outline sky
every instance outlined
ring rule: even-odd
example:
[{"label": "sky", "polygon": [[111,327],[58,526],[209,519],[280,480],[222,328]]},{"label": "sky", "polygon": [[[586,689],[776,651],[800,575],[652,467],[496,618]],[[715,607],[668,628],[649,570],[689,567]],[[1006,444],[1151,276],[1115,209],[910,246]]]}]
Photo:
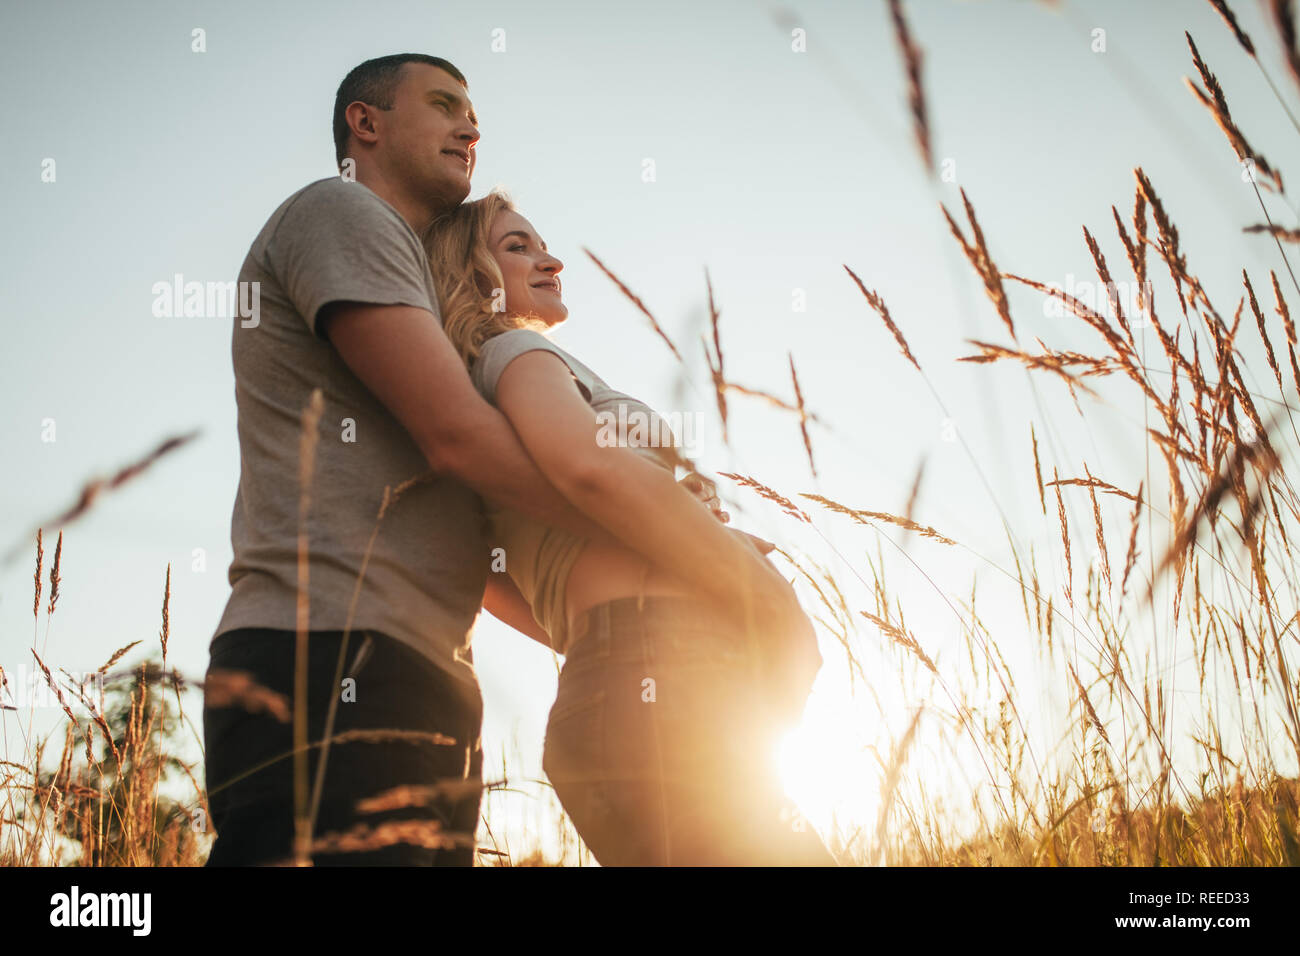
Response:
[{"label": "sky", "polygon": [[[1081,225],[1097,235],[1110,261],[1123,262],[1109,208],[1129,215],[1137,165],[1146,171],[1176,220],[1188,258],[1230,312],[1246,267],[1259,288],[1281,261],[1271,243],[1239,232],[1261,215],[1234,155],[1181,78],[1194,71],[1182,31],[1190,30],[1253,146],[1288,173],[1296,136],[1261,74],[1207,3],[912,0],[904,8],[921,49],[934,154],[954,175],[927,176],[912,136],[903,69],[884,2],[692,3],[246,2],[104,3],[55,1],[0,10],[0,59],[16,113],[0,158],[3,306],[0,551],[21,554],[0,567],[0,664],[16,671],[35,632],[49,659],[72,671],[93,670],[129,641],[156,642],[166,566],[172,565],[169,663],[198,679],[229,591],[230,515],[239,471],[229,317],[159,318],[151,310],[157,281],[230,281],[268,214],[301,185],[335,173],[329,116],[339,79],[361,60],[398,51],[443,55],[465,72],[482,131],[472,197],[503,185],[560,259],[570,316],[555,338],[616,387],[663,411],[697,412],[708,424],[694,453],[708,469],[748,474],[785,493],[819,493],[856,508],[901,513],[920,462],[926,470],[916,518],[964,544],[952,550],[828,519],[813,534],[724,481],[733,524],[813,555],[868,596],[869,564],[882,547],[913,627],[941,661],[967,653],[950,611],[978,581],[999,589],[1012,562],[1003,521],[1047,554],[1059,529],[1039,513],[1029,444],[1033,420],[1047,471],[1081,476],[1084,464],[1122,488],[1134,488],[1144,469],[1143,410],[1136,392],[1115,385],[1080,418],[1060,385],[1009,367],[957,363],[973,339],[1008,344],[1008,336],[943,221],[941,203],[962,222],[964,188],[1001,269],[1062,286],[1093,277]],[[878,631],[859,632],[879,705],[848,696],[847,669],[829,660],[786,779],[823,826],[846,806],[873,822],[882,755],[923,699]],[[486,773],[509,776],[522,792],[488,797],[505,841],[526,846],[548,811],[539,768],[543,725],[556,683],[552,655],[484,616],[473,645],[485,702]],[[65,528],[61,596],[51,623],[31,617],[34,528],[69,508],[90,476],[106,476],[172,435],[200,434]],[[729,448],[723,445],[698,339],[706,327],[706,270],[718,303],[728,379],[793,401],[790,360],[812,413],[813,475],[795,418],[754,399],[733,398]],[[1022,341],[1097,352],[1099,344],[1081,323],[1047,315],[1036,292],[1009,291]],[[1300,98],[1259,4],[1233,5],[1292,110]],[[1017,590],[990,591],[980,617],[1008,637],[1009,652],[1031,659]],[[640,296],[687,358],[683,368],[583,250],[591,250]],[[846,264],[883,297],[926,374],[918,376],[847,275]],[[1243,345],[1254,380],[1267,378],[1257,340]],[[1090,528],[1087,497],[1071,498],[1071,521]],[[1285,200],[1268,197],[1273,218],[1295,224]],[[1105,501],[1107,523],[1122,528],[1128,509]],[[5,748],[22,746],[6,715]],[[47,561],[59,529],[45,524]]]}]

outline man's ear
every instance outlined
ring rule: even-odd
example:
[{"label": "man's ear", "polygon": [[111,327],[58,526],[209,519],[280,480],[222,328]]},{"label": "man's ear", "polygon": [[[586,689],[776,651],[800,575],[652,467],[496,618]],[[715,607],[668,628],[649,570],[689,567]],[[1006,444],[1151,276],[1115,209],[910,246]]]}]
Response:
[{"label": "man's ear", "polygon": [[379,133],[377,127],[379,110],[372,106],[360,101],[354,101],[348,105],[345,111],[345,117],[352,137],[361,143],[374,144],[378,139]]}]

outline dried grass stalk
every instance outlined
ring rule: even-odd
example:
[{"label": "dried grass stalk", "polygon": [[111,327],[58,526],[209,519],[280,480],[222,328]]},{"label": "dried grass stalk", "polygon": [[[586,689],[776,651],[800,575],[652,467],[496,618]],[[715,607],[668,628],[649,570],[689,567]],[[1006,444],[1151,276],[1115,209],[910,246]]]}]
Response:
[{"label": "dried grass stalk", "polygon": [[872,309],[879,314],[900,348],[904,356],[917,370],[921,372],[921,367],[911,351],[901,332],[890,316],[889,309],[881,297],[873,290],[868,290],[862,280],[846,264],[842,266],[854,281]]},{"label": "dried grass stalk", "polygon": [[1274,189],[1279,193],[1284,191],[1280,173],[1273,169],[1264,157],[1252,148],[1232,119],[1225,95],[1221,86],[1202,59],[1189,33],[1184,32],[1193,56],[1194,64],[1209,91],[1208,95],[1189,78],[1183,78],[1193,93],[1211,113],[1241,162],[1253,161],[1258,170],[1272,183],[1265,183],[1266,187]]},{"label": "dried grass stalk", "polygon": [[853,509],[820,495],[801,493],[800,496],[816,502],[829,510],[850,516],[859,523],[868,524],[872,520],[882,521],[902,527],[943,544],[954,545],[955,542],[930,527],[919,524],[906,517],[886,513]]},{"label": "dried grass stalk", "polygon": [[1012,337],[1017,339],[1009,308],[1009,304],[1001,282],[1001,273],[993,262],[969,199],[962,187],[960,192],[972,233],[971,243],[967,242],[961,230],[946,208],[941,203],[941,208],[953,235],[961,246],[965,255],[984,281],[986,292]]},{"label": "dried grass stalk", "polygon": [[667,345],[679,362],[685,364],[681,355],[669,337],[652,314],[640,299],[593,253],[583,246],[583,251],[650,322],[654,331]]},{"label": "dried grass stalk", "polygon": [[927,171],[932,172],[934,167],[924,91],[921,77],[923,53],[913,41],[902,8],[901,0],[888,0],[896,40],[903,58],[908,80],[908,100],[913,119],[914,134]]}]

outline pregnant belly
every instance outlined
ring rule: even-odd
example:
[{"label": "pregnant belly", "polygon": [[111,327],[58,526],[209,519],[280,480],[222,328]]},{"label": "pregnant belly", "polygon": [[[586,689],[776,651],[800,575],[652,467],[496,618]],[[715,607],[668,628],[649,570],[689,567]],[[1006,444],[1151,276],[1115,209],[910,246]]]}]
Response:
[{"label": "pregnant belly", "polygon": [[631,549],[622,546],[588,542],[570,571],[566,587],[567,622],[571,630],[576,618],[584,611],[603,602],[639,595],[689,595],[699,593],[680,579],[659,568]]}]

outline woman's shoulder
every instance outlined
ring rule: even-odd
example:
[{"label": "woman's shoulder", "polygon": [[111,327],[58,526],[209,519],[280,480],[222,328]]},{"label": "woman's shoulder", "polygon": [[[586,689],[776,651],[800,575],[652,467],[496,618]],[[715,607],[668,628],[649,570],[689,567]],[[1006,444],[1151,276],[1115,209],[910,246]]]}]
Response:
[{"label": "woman's shoulder", "polygon": [[573,355],[536,330],[527,328],[515,328],[499,333],[482,344],[472,372],[474,383],[489,401],[495,401],[496,386],[505,369],[513,359],[530,351],[539,350],[549,351],[564,361],[583,389],[585,397],[590,401],[597,389],[607,391],[608,387],[600,377]]}]

